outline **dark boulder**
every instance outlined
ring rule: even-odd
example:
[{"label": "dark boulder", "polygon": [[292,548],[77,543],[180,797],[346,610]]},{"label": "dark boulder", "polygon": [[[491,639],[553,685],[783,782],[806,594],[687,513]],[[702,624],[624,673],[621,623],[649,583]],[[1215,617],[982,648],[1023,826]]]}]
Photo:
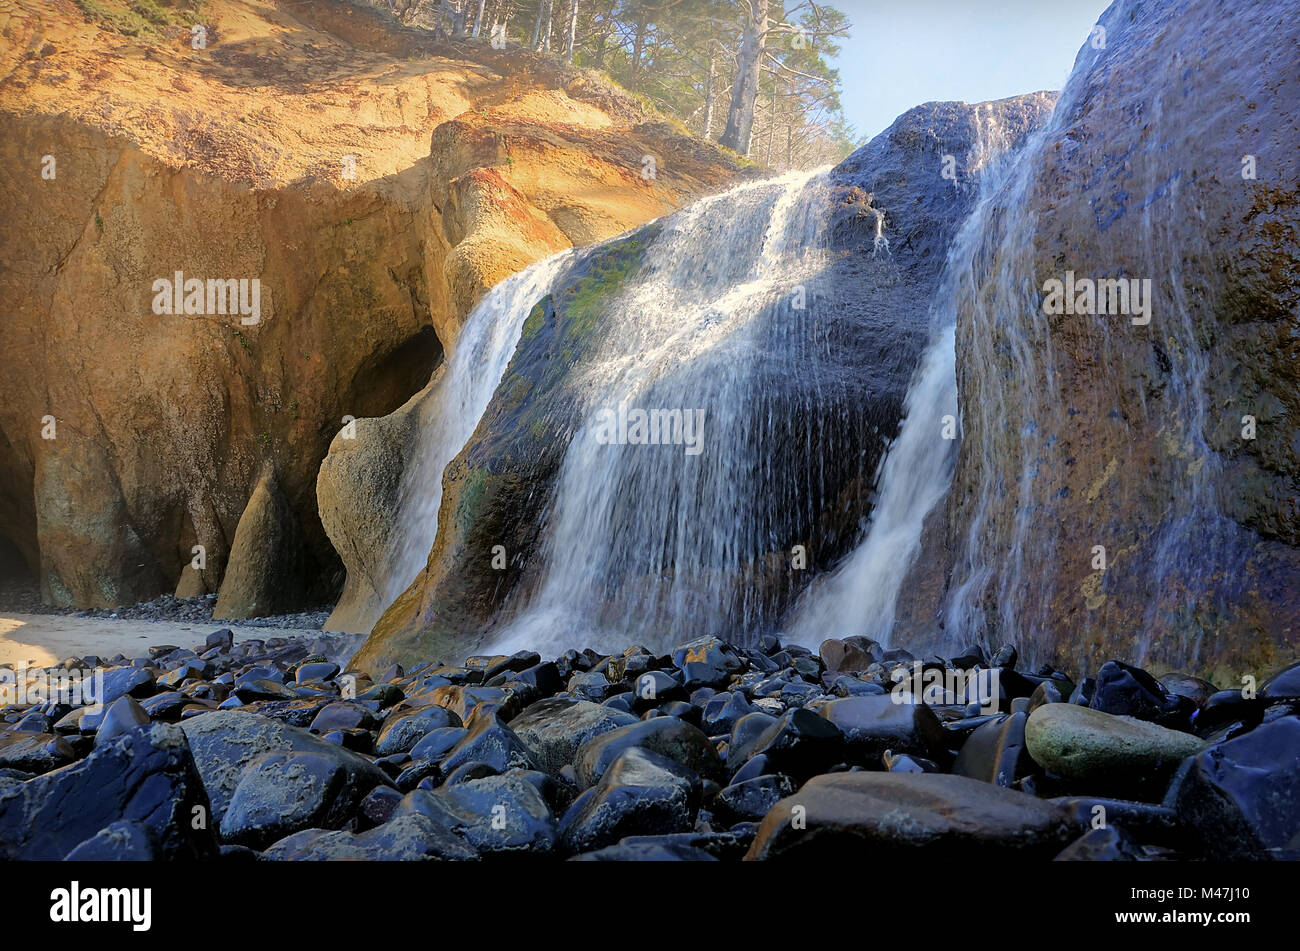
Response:
[{"label": "dark boulder", "polygon": [[746,859],[853,860],[878,861],[911,857],[938,860],[985,862],[998,858],[1051,858],[1069,841],[1071,832],[1064,810],[1035,797],[975,780],[946,774],[852,772],[816,776],[794,795],[780,801],[763,820]]},{"label": "dark boulder", "polygon": [[158,855],[169,860],[210,858],[216,855],[215,822],[198,768],[181,727],[157,723],[121,733],[76,763],[20,784],[0,785],[0,854],[9,859],[58,860],[117,821],[137,822],[150,832]]},{"label": "dark boulder", "polygon": [[1230,859],[1268,858],[1283,851],[1300,849],[1300,716],[1284,716],[1235,738],[1211,746],[1186,760],[1171,784],[1165,804],[1201,832],[1203,849],[1212,857]]}]

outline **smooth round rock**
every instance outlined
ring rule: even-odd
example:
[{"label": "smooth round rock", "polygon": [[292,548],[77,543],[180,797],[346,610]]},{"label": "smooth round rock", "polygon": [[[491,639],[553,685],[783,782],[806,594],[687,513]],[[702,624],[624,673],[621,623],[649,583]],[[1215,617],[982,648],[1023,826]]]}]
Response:
[{"label": "smooth round rock", "polygon": [[1195,736],[1127,716],[1117,716],[1073,704],[1049,704],[1034,710],[1025,726],[1025,743],[1031,758],[1046,770],[1065,779],[1111,781],[1127,777],[1171,775],[1181,760],[1199,752],[1206,744]]}]

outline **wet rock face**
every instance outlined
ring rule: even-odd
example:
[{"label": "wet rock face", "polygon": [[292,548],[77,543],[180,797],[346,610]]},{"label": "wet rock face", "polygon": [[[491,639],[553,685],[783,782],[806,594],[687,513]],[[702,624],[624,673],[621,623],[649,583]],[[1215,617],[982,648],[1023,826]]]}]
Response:
[{"label": "wet rock face", "polygon": [[[826,185],[824,224],[813,253],[827,251],[824,264],[800,280],[797,306],[789,296],[762,305],[747,323],[742,397],[713,398],[712,380],[729,371],[706,353],[653,382],[676,402],[687,392],[718,419],[737,417],[735,438],[714,451],[760,454],[765,475],[735,512],[739,566],[717,566],[718,577],[690,619],[702,632],[732,635],[737,628],[759,630],[772,625],[809,575],[789,568],[792,545],[805,545],[809,567],[828,566],[857,541],[859,520],[869,514],[875,465],[898,427],[904,395],[931,327],[915,304],[933,295],[947,247],[974,201],[978,159],[988,150],[1017,147],[1050,113],[1051,94],[1035,94],[987,104],[937,103],[915,108],[831,173]],[[547,566],[537,557],[546,521],[559,503],[556,486],[571,441],[590,413],[590,377],[608,356],[603,346],[620,331],[621,310],[643,282],[710,286],[708,272],[664,276],[648,267],[660,242],[673,241],[678,221],[707,234],[721,223],[689,211],[593,249],[577,258],[527,318],[517,350],[472,439],[445,470],[438,532],[425,571],[377,623],[359,662],[364,666],[474,650],[513,597],[540,584]],[[687,619],[659,614],[677,593],[668,572],[653,560],[654,544],[624,545],[615,537],[609,544],[606,586],[635,600],[636,607],[606,607],[614,625],[619,614],[647,615],[647,628],[675,626]],[[767,206],[739,195],[729,205],[731,241],[749,242],[756,255],[767,232]],[[965,162],[960,185],[941,177],[945,154]],[[653,489],[668,494],[690,474],[676,471]],[[499,544],[510,554],[504,567],[492,565],[491,552]]]},{"label": "wet rock face", "polygon": [[[997,651],[999,688],[986,704],[932,703],[882,690],[910,670],[910,653],[896,648],[861,673],[826,672],[808,651],[769,636],[758,649],[738,647],[716,638],[695,639],[654,656],[638,646],[610,655],[571,650],[545,662],[535,653],[465,658],[462,664],[392,668],[379,682],[324,659],[327,639],[237,642],[218,631],[204,655],[161,645],[136,662],[113,658],[119,670],[140,670],[146,680],[99,712],[57,701],[0,706],[0,859],[438,860],[724,860],[918,855],[984,862],[990,854],[1038,859],[1286,858],[1296,855],[1300,713],[1293,667],[1276,671],[1249,709],[1225,704],[1213,683],[1199,684],[1194,714],[1169,729],[1159,704],[1140,704],[1119,715],[1062,699],[1063,672],[1015,670],[1016,650]],[[649,672],[674,685],[700,676],[705,663],[711,685],[636,697],[634,687]],[[928,662],[936,672],[982,668],[982,658],[970,653]],[[1124,666],[1125,684],[1156,684],[1140,667]],[[150,691],[177,672],[187,674],[174,691]],[[598,704],[585,678],[600,678],[609,690]],[[557,676],[539,680],[536,670],[549,664]],[[293,699],[262,697],[274,685]],[[846,680],[881,692],[857,695]],[[262,685],[243,697],[235,684]]]},{"label": "wet rock face", "polygon": [[[53,47],[55,57],[17,61],[3,110],[6,133],[0,145],[0,217],[34,224],[0,233],[0,309],[6,314],[6,372],[0,380],[0,533],[40,578],[47,604],[111,608],[174,592],[186,597],[219,591],[238,527],[266,460],[274,460],[287,506],[301,531],[301,563],[281,566],[293,577],[278,593],[299,608],[336,595],[340,562],[363,577],[369,565],[345,543],[336,555],[317,516],[316,483],[321,460],[346,421],[391,413],[424,387],[475,301],[497,281],[552,252],[609,238],[724,185],[736,174],[735,161],[664,128],[649,128],[637,102],[547,58],[475,45],[453,60],[383,13],[336,3],[274,3],[239,12],[237,25],[223,23],[224,9],[212,11],[210,46],[200,65],[183,46],[91,30],[75,5],[15,16],[9,36],[16,49]],[[204,312],[156,313],[153,282],[180,271],[184,280],[260,280],[259,319],[235,312]],[[384,495],[363,491],[331,514],[357,533]],[[651,182],[640,177],[640,156],[664,149],[675,155]],[[31,155],[55,157],[55,177],[33,189]],[[267,42],[252,84],[240,44]],[[56,420],[57,438],[42,438],[42,417]],[[266,119],[255,131],[237,118],[254,113]],[[190,568],[195,544],[205,546],[205,564]],[[151,68],[135,76],[141,45]],[[94,85],[106,95],[67,94]]]},{"label": "wet rock face", "polygon": [[[1300,286],[1293,266],[1300,252],[1300,183],[1294,58],[1300,4],[1285,2],[1228,10],[1212,2],[1144,3],[1122,1],[1104,13],[1105,49],[1086,46],[1043,141],[998,195],[973,255],[972,292],[958,301],[957,358],[964,436],[951,495],[904,590],[927,589],[934,595],[896,636],[923,645],[970,637],[1017,638],[1033,660],[1076,666],[1137,653],[1154,665],[1184,665],[1198,672],[1253,671],[1295,654],[1300,623],[1300,509],[1300,442],[1295,435],[1300,402]],[[1149,315],[1109,312],[1099,298],[1088,313],[1045,314],[1046,282],[1074,278],[1150,281]],[[933,618],[946,608],[947,629],[937,630]],[[1105,546],[1104,570],[1094,546]]]}]

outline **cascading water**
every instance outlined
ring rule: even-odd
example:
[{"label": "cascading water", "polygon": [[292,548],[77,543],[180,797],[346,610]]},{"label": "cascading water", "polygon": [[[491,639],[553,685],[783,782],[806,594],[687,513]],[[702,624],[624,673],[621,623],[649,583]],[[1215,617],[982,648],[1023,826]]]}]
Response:
[{"label": "cascading water", "polygon": [[[1053,337],[1062,331],[1043,310],[1035,258],[1038,223],[1030,196],[1048,154],[1071,119],[1075,106],[1089,91],[1099,53],[1086,47],[1051,120],[1029,145],[1017,170],[979,216],[979,226],[959,263],[968,292],[963,315],[972,418],[964,421],[974,437],[964,451],[978,480],[972,502],[960,513],[966,529],[943,614],[950,645],[982,639],[988,642],[1012,637],[1038,643],[1051,640],[1052,588],[1038,581],[1042,565],[1073,564],[1082,581],[1080,603],[1089,604],[1089,553],[1096,542],[1109,542],[1112,557],[1120,548],[1099,517],[1093,536],[1076,540],[1077,552],[1062,551],[1073,539],[1041,527],[1061,524],[1053,511],[1058,497],[1043,491],[1048,479],[1068,470],[1071,460],[1060,448],[1061,434],[1077,428],[1102,430],[1107,418],[1123,419],[1120,410],[1094,410],[1075,422],[1068,384],[1058,376],[1059,359]],[[1166,616],[1181,612],[1190,616],[1209,585],[1203,579],[1213,565],[1240,562],[1243,552],[1231,553],[1233,529],[1219,513],[1215,492],[1216,455],[1206,446],[1205,359],[1187,300],[1181,261],[1193,253],[1186,245],[1157,234],[1182,212],[1176,210],[1182,190],[1176,178],[1162,187],[1164,225],[1152,220],[1152,200],[1143,205],[1134,256],[1140,261],[1139,275],[1157,275],[1162,341],[1174,355],[1168,371],[1168,403],[1161,407],[1135,405],[1132,415],[1160,414],[1170,458],[1154,482],[1169,493],[1157,523],[1148,527],[1157,554],[1146,566],[1125,566],[1146,576],[1147,628],[1159,627]],[[1096,342],[1095,365],[1088,368],[1090,392],[1122,395],[1126,383],[1112,371],[1144,332],[1123,316],[1078,313],[1067,318]],[[1144,662],[1150,640],[1135,637],[1134,660]],[[1121,463],[1116,455],[1102,481],[1088,490],[1097,495]],[[1194,659],[1197,646],[1186,643],[1177,653]],[[1108,495],[1125,495],[1129,488],[1110,486]],[[1146,460],[1136,467],[1152,478]],[[1150,122],[1159,121],[1160,97]],[[1178,88],[1172,77],[1163,86]]]},{"label": "cascading water", "polygon": [[982,240],[990,202],[1012,166],[1011,136],[990,114],[980,122],[981,135],[966,162],[978,190],[979,202],[954,240],[931,310],[931,340],[907,393],[904,420],[877,473],[878,493],[863,542],[831,573],[818,577],[800,597],[785,620],[785,632],[796,642],[815,648],[826,638],[861,635],[889,643],[902,585],[920,550],[923,527],[928,514],[947,497],[956,461],[960,435],[955,344],[958,299],[972,290],[969,267],[972,255]]},{"label": "cascading water", "polygon": [[786,631],[795,642],[815,647],[829,636],[864,635],[886,643],[894,625],[895,607],[903,581],[920,547],[923,523],[928,513],[947,495],[956,456],[956,438],[945,438],[945,425],[956,435],[957,401],[955,370],[954,324],[949,320],[929,347],[906,401],[906,418],[901,431],[880,467],[879,492],[865,540],[834,572],[816,579],[796,604],[786,623]]},{"label": "cascading water", "polygon": [[[444,473],[457,498],[457,521],[439,539],[437,567],[426,579],[401,635],[486,650],[562,651],[577,643],[607,650],[638,642],[659,648],[707,633],[741,644],[762,632],[777,631],[813,572],[831,567],[867,538],[852,564],[800,606],[810,641],[864,622],[887,628],[899,583],[915,551],[923,518],[948,486],[954,441],[940,438],[941,416],[955,416],[952,308],[916,306],[940,297],[941,254],[951,246],[976,196],[969,188],[1003,136],[1018,143],[1050,106],[1050,97],[1031,96],[976,108],[940,105],[900,118],[896,131],[833,172],[797,173],[738,186],[619,239],[582,251],[500,289],[473,316],[460,346],[474,346],[489,370],[471,390],[470,358],[453,352],[438,400],[462,399],[458,423],[425,434],[422,477],[410,480],[407,507],[420,526],[407,537],[394,596],[418,573],[433,542]],[[928,142],[959,142],[968,174],[950,196]],[[904,415],[910,419],[883,470],[880,463]],[[485,411],[494,422],[473,432]],[[861,521],[876,503],[871,530]]]},{"label": "cascading water", "polygon": [[[756,625],[764,605],[742,580],[773,550],[771,518],[755,485],[761,480],[785,481],[791,494],[807,497],[820,491],[814,472],[774,472],[770,457],[783,434],[764,387],[773,380],[803,377],[809,390],[825,389],[847,399],[846,381],[834,379],[835,359],[818,350],[799,315],[807,286],[826,263],[824,236],[829,202],[825,175],[800,173],[736,188],[673,216],[648,249],[642,275],[607,304],[604,337],[578,386],[583,394],[582,422],[572,437],[560,473],[537,581],[517,596],[495,638],[499,650],[565,648],[576,641],[612,648],[632,636],[656,641],[656,633],[682,629],[733,636]],[[666,445],[634,444],[636,412],[681,414],[683,439]]]},{"label": "cascading water", "polygon": [[571,250],[552,255],[492,287],[470,314],[434,382],[431,402],[422,408],[415,468],[407,475],[394,524],[397,528],[384,593],[387,604],[393,602],[425,565],[436,534],[444,468],[461,451],[474,431],[504,373],[520,337],[521,328],[536,300],[547,292],[572,256]]},{"label": "cascading water", "polygon": [[[1126,57],[1085,44],[1049,123],[1029,142],[1013,174],[981,209],[956,266],[963,287],[958,328],[964,437],[957,474],[963,488],[948,505],[949,525],[962,527],[941,616],[947,646],[1015,640],[1032,656],[1084,657],[1091,643],[1123,636],[1137,663],[1145,662],[1157,631],[1163,656],[1191,666],[1251,584],[1235,579],[1257,542],[1224,514],[1220,499],[1223,465],[1205,437],[1216,425],[1206,394],[1215,324],[1213,228],[1187,225],[1203,217],[1195,169],[1168,142],[1214,141],[1217,134],[1197,128],[1207,118],[1188,112],[1187,67],[1164,50],[1181,30],[1207,43],[1178,13],[1145,11],[1169,22],[1158,27],[1113,8],[1104,20],[1112,45],[1132,51]],[[1045,307],[1046,278],[1061,280],[1077,271],[1081,278],[1147,279],[1146,321],[1097,306],[1051,314]],[[1142,147],[1087,151],[1096,131],[1089,113],[1141,118]],[[1133,68],[1131,55],[1150,58],[1121,108],[1105,101],[1121,63]],[[1176,122],[1163,115],[1167,96],[1179,114]]]}]

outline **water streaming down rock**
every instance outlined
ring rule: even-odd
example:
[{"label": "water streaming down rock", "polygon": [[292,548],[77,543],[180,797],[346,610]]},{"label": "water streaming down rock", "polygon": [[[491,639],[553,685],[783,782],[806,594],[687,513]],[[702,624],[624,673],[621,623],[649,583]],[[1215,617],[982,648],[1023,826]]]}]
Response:
[{"label": "water streaming down rock", "polygon": [[1000,120],[985,103],[979,138],[963,163],[968,178],[953,187],[976,192],[980,202],[961,228],[948,255],[940,286],[930,305],[931,340],[907,393],[904,420],[879,469],[876,495],[863,542],[831,572],[818,577],[800,597],[782,626],[795,642],[815,648],[829,636],[865,635],[886,644],[890,641],[903,582],[920,551],[924,521],[947,496],[960,438],[956,370],[955,332],[958,299],[971,291],[970,258],[982,242],[990,201],[1015,166],[1020,131]]},{"label": "water streaming down rock", "polygon": [[[444,471],[442,517],[425,569],[377,623],[357,662],[363,665],[454,657],[487,649],[561,650],[576,645],[611,648],[637,641],[659,649],[698,634],[716,634],[738,643],[774,629],[810,576],[834,565],[861,540],[881,456],[897,432],[905,397],[931,334],[929,306],[950,244],[978,195],[971,183],[983,142],[996,140],[995,129],[1015,146],[1051,111],[1052,95],[1036,94],[990,104],[934,103],[912,110],[834,171],[751,182],[602,245],[577,252],[527,316],[513,357],[474,434]],[[639,444],[636,412],[667,413],[678,437],[667,445]],[[947,153],[964,157],[961,186],[941,177]]]},{"label": "water streaming down rock", "polygon": [[[548,533],[539,557],[544,566],[532,590],[521,592],[508,625],[495,637],[500,649],[563,649],[579,630],[593,646],[609,648],[679,626],[685,618],[699,633],[728,633],[762,626],[761,560],[772,553],[774,517],[754,483],[761,479],[794,480],[789,496],[817,491],[806,470],[778,471],[774,460],[783,425],[766,402],[779,378],[801,377],[810,391],[829,386],[843,391],[844,379],[829,379],[843,368],[833,355],[811,351],[799,313],[809,311],[808,286],[827,264],[826,232],[829,189],[825,174],[797,173],[708,199],[673,217],[647,249],[642,274],[605,306],[606,331],[576,385],[582,392],[581,422],[571,438],[558,479]],[[609,432],[608,422],[667,411],[662,433],[646,433],[658,445],[637,443],[637,430]]]},{"label": "water streaming down rock", "polygon": [[[948,492],[956,456],[957,397],[955,371],[954,324],[948,322],[931,345],[906,400],[906,422],[882,464],[878,481],[880,487],[864,542],[833,573],[817,578],[792,610],[783,627],[793,641],[815,648],[828,637],[863,635],[888,644],[894,623],[895,607],[903,580],[919,551],[924,519]],[[951,424],[954,440],[943,437],[943,426]]]},{"label": "water streaming down rock", "polygon": [[[1294,145],[1296,4],[1245,6],[1228,15],[1207,0],[1175,6],[1120,1],[1103,14],[1104,49],[1085,43],[1050,124],[990,205],[966,268],[971,291],[959,300],[956,343],[964,436],[950,498],[908,584],[939,594],[897,631],[901,641],[942,650],[970,640],[1016,641],[1030,660],[1078,668],[1115,655],[1235,678],[1293,655],[1300,614],[1300,539],[1295,438],[1297,286],[1294,279],[1300,170]],[[1102,308],[1100,295],[1090,312],[1045,314],[1046,281],[1077,278],[1150,281],[1149,316]],[[1266,174],[1243,174],[1243,155],[1268,163]],[[1243,435],[1246,418],[1263,421],[1254,437]]]},{"label": "water streaming down rock", "polygon": [[525,319],[537,299],[546,294],[573,254],[569,250],[551,256],[510,277],[492,288],[467,318],[451,352],[431,383],[433,397],[421,407],[422,420],[411,470],[406,474],[394,523],[392,550],[383,592],[385,605],[394,601],[408,586],[426,562],[436,534],[444,468],[461,451],[474,431],[513,354]]}]

